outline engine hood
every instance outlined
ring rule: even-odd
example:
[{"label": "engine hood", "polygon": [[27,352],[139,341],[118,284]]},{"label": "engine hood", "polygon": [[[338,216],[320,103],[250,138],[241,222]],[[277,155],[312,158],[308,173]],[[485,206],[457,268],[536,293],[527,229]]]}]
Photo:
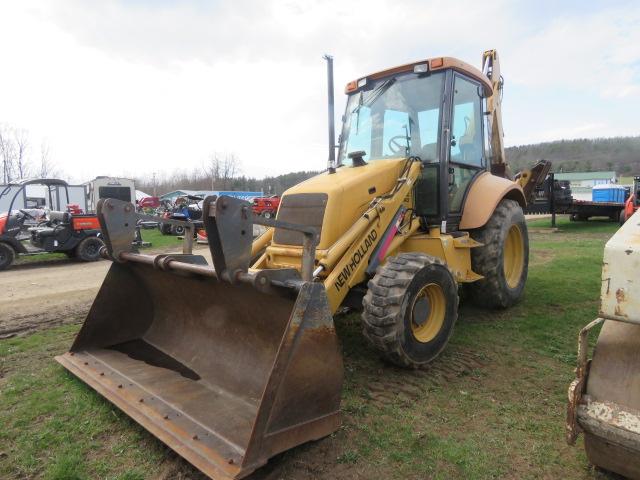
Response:
[{"label": "engine hood", "polygon": [[[318,249],[327,249],[345,233],[364,212],[372,199],[388,192],[393,188],[405,163],[405,159],[377,160],[360,167],[340,167],[332,174],[325,172],[309,179],[289,189],[283,194],[277,220],[317,227],[322,229]],[[281,230],[277,230],[274,236],[274,244],[287,245],[301,245],[301,235]]]}]

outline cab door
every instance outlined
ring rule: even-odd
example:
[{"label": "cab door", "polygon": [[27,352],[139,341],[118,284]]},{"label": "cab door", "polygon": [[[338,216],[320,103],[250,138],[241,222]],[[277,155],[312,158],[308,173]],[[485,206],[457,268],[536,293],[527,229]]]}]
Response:
[{"label": "cab door", "polygon": [[459,73],[454,73],[451,93],[449,138],[447,155],[448,163],[442,179],[446,187],[447,221],[447,231],[455,230],[460,221],[465,198],[472,182],[480,173],[486,170],[486,158],[484,144],[484,125],[482,89],[480,84]]}]

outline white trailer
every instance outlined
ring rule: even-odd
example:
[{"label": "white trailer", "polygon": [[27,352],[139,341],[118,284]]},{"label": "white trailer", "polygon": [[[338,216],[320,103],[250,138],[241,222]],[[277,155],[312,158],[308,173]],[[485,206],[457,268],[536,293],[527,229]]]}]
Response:
[{"label": "white trailer", "polygon": [[92,212],[96,211],[97,204],[100,199],[108,198],[112,198],[129,202],[135,203],[136,199],[135,184],[134,180],[131,179],[100,176],[85,184],[86,190],[88,211]]}]

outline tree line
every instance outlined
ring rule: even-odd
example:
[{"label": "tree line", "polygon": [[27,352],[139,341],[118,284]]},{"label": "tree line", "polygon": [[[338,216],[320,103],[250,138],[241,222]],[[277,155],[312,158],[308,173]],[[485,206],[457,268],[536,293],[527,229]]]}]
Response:
[{"label": "tree line", "polygon": [[288,173],[283,175],[265,177],[260,179],[242,174],[241,160],[233,153],[213,153],[201,167],[189,170],[179,169],[169,173],[165,172],[157,173],[136,178],[136,188],[149,194],[158,196],[176,190],[248,191],[261,192],[265,195],[281,194],[287,189],[319,173],[315,171],[304,171]]},{"label": "tree line", "polygon": [[539,159],[552,160],[554,172],[563,172],[614,171],[621,175],[629,175],[640,174],[640,135],[632,137],[621,137],[586,139],[564,140],[527,145],[510,147],[506,149],[506,157],[514,172],[530,167]]}]

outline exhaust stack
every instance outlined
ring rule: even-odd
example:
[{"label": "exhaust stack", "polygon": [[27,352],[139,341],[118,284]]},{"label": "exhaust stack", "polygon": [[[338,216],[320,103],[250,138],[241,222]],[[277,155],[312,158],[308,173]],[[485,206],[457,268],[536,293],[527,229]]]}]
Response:
[{"label": "exhaust stack", "polygon": [[328,95],[328,126],[329,134],[328,136],[329,146],[328,169],[329,173],[335,173],[336,166],[335,153],[335,128],[334,105],[334,91],[333,68],[333,58],[331,55],[325,54],[323,58],[327,61],[327,73]]}]

